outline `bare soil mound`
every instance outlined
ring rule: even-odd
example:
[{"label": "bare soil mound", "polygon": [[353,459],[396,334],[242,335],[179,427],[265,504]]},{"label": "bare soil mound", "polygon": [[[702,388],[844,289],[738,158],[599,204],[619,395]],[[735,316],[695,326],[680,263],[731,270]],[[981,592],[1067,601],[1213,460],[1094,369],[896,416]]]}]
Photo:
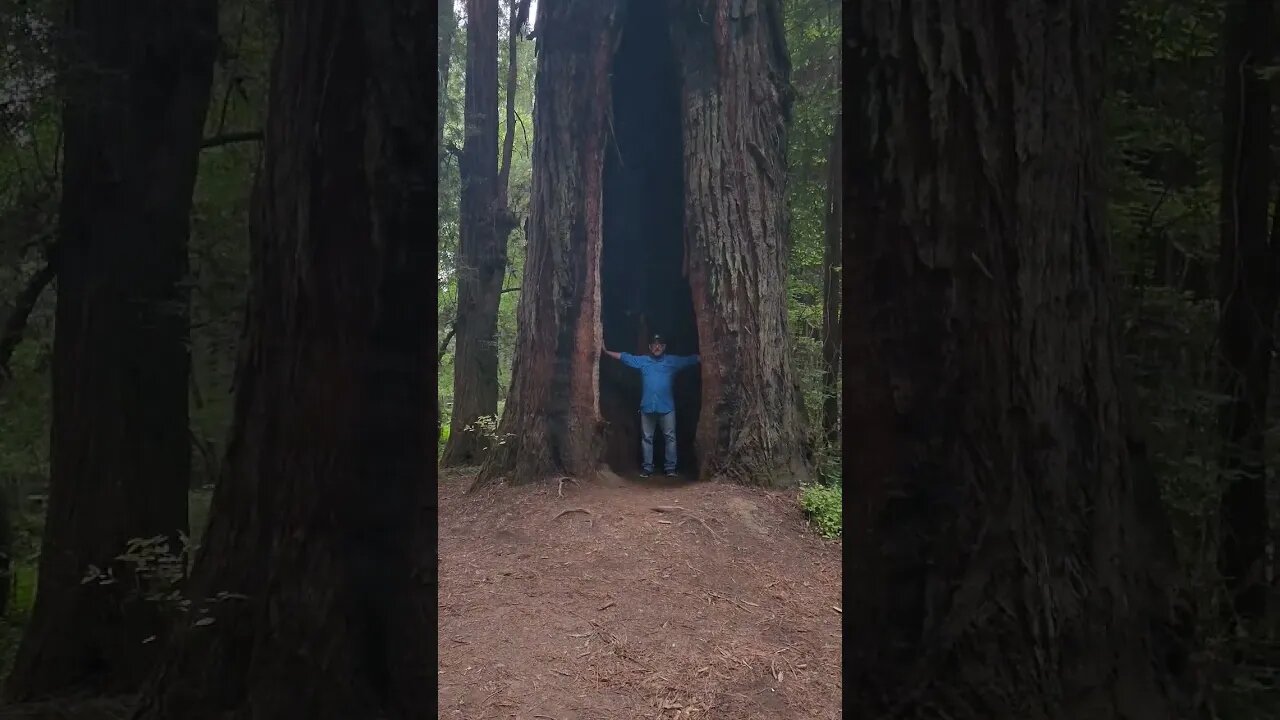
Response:
[{"label": "bare soil mound", "polygon": [[841,557],[839,543],[822,540],[806,527],[793,494],[718,484],[625,479],[607,472],[600,482],[500,486],[464,495],[473,476],[466,472],[441,475],[439,493],[439,705],[441,718],[508,718],[561,720],[735,718],[829,719],[841,717]]}]

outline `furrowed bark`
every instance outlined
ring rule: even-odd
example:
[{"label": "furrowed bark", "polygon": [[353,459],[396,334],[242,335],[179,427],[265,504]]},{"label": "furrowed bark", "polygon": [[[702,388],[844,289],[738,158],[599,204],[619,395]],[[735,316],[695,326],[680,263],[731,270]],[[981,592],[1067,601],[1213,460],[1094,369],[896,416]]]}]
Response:
[{"label": "furrowed bark", "polygon": [[1105,29],[1104,3],[1089,0],[995,4],[942,0],[926,11],[910,0],[864,3],[850,22],[854,77],[845,207],[851,311],[845,315],[851,434],[844,484],[851,502],[849,566],[856,588],[844,609],[853,643],[849,668],[855,717],[1153,720],[1184,716],[1188,651],[1182,642],[1173,547],[1155,484],[1132,453],[1110,294],[1100,173],[1100,127]]},{"label": "furrowed bark", "polygon": [[210,617],[211,625],[184,625],[143,698],[138,720],[257,718],[419,718],[430,706],[430,667],[420,648],[431,631],[422,606],[434,600],[434,589],[413,575],[424,561],[411,555],[418,524],[428,519],[425,493],[431,468],[431,413],[430,340],[434,211],[432,196],[434,98],[429,88],[436,61],[431,34],[434,15],[415,0],[280,2],[280,41],[273,65],[263,168],[255,191],[251,282],[247,322],[237,369],[235,416],[225,471],[214,495],[210,523],[188,585],[194,617]]},{"label": "furrowed bark", "polygon": [[535,102],[533,177],[528,245],[511,388],[498,432],[500,443],[493,449],[477,482],[482,485],[500,478],[529,482],[554,474],[593,476],[602,450],[598,388],[600,335],[599,266],[602,240],[601,216],[604,128],[604,110],[609,104],[608,75],[613,39],[611,20],[616,4],[611,0],[573,0],[540,6]]},{"label": "furrowed bark", "polygon": [[464,124],[467,129],[460,166],[461,178],[459,261],[457,269],[458,312],[456,323],[453,396],[450,433],[440,460],[441,467],[479,464],[488,449],[489,439],[474,427],[478,418],[496,416],[498,395],[497,313],[507,258],[505,233],[499,232],[500,196],[498,181],[498,75],[497,66],[498,0],[467,0],[467,61]]},{"label": "furrowed bark", "polygon": [[786,277],[787,233],[785,202],[786,166],[786,121],[790,114],[789,62],[783,34],[781,1],[769,0],[741,3],[687,1],[673,4],[673,37],[684,76],[683,99],[686,198],[685,233],[702,360],[702,407],[696,439],[701,475],[750,484],[786,486],[806,480],[810,474],[809,458],[788,346]]},{"label": "furrowed bark", "polygon": [[[52,379],[51,479],[35,606],[4,691],[8,700],[22,701],[70,691],[133,692],[151,668],[154,653],[167,634],[156,604],[134,589],[127,565],[114,561],[131,539],[166,536],[172,553],[179,553],[178,535],[186,530],[191,449],[188,438],[188,241],[190,211],[203,125],[208,108],[217,35],[215,0],[128,0],[111,4],[78,0],[67,6],[62,125],[65,139],[57,245],[53,261],[58,274]],[[118,582],[110,585],[82,581],[92,566],[116,571]]]}]

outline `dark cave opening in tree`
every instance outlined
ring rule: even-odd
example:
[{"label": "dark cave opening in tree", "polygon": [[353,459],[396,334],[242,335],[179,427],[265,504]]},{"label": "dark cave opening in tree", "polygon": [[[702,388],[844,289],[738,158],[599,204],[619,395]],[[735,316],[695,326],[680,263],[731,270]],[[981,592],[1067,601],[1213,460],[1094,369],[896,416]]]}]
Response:
[{"label": "dark cave opening in tree", "polygon": [[[686,355],[699,353],[697,328],[685,262],[683,156],[681,125],[681,80],[669,33],[670,24],[664,2],[633,0],[628,3],[611,71],[612,116],[604,169],[601,278],[602,326],[605,348],[637,354],[647,353],[647,341],[652,332],[664,335],[669,354]],[[600,407],[606,425],[605,460],[615,471],[633,471],[639,464],[640,374],[618,362],[605,360],[600,371]],[[679,372],[674,383],[677,430],[677,455],[682,472],[697,469],[694,440],[701,400],[700,373],[696,367]],[[660,470],[664,459],[660,429],[654,437],[654,466]]]}]

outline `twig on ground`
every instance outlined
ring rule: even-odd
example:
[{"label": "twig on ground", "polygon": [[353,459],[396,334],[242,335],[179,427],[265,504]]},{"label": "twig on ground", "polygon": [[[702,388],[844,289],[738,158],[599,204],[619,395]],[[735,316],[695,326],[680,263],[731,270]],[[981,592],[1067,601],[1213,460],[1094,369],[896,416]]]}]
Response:
[{"label": "twig on ground", "polygon": [[709,526],[702,518],[695,516],[691,516],[691,519],[695,520],[701,524],[708,532],[715,541],[720,542],[720,540],[718,536]]},{"label": "twig on ground", "polygon": [[590,511],[583,508],[570,508],[562,511],[552,518],[553,521],[564,515],[572,513],[578,512],[590,515],[591,513]]},{"label": "twig on ground", "polygon": [[611,601],[598,608],[598,611],[603,611],[616,604],[614,601]]},{"label": "twig on ground", "polygon": [[741,610],[749,614],[752,612],[741,605],[738,601],[723,595],[713,592],[708,591],[708,595],[717,598],[727,601],[736,606]]}]

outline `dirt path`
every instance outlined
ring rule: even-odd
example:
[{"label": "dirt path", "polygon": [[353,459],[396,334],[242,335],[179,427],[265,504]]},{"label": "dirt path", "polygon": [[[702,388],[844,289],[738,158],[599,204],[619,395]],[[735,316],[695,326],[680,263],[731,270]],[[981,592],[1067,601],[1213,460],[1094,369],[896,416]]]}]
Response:
[{"label": "dirt path", "polygon": [[629,480],[610,474],[599,484],[555,486],[499,487],[464,496],[470,475],[441,475],[439,495],[439,705],[441,718],[574,720],[796,718],[823,720],[840,717],[840,548],[809,531],[791,493],[775,493],[718,484]]}]

